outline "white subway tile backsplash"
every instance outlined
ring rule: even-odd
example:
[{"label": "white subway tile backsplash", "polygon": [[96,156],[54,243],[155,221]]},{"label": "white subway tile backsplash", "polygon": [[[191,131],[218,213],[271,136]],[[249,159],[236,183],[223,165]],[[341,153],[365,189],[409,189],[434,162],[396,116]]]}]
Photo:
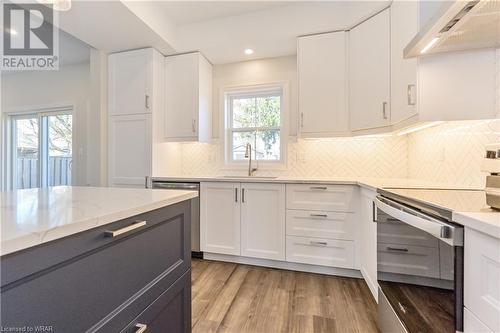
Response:
[{"label": "white subway tile backsplash", "polygon": [[[322,139],[314,140],[299,140],[288,143],[287,164],[285,170],[261,170],[256,173],[262,175],[270,175],[314,177],[348,177],[352,176],[390,178],[410,178],[442,182],[470,187],[483,187],[485,176],[480,170],[480,166],[485,144],[500,141],[500,120],[449,122],[403,136],[394,135],[390,136]],[[182,175],[214,175],[243,173],[245,170],[224,170],[224,158],[221,147],[217,144],[183,143],[180,150],[181,156],[176,157],[182,160]]]}]

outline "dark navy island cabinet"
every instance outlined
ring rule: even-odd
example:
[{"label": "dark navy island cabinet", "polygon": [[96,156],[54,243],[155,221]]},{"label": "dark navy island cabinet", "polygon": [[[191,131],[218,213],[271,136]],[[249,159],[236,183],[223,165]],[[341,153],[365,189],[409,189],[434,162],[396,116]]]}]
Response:
[{"label": "dark navy island cabinet", "polygon": [[116,332],[179,333],[191,331],[191,256],[190,233],[190,200],[105,225],[4,256],[0,257],[1,291],[1,331],[52,332],[60,333],[95,332],[111,333]]}]

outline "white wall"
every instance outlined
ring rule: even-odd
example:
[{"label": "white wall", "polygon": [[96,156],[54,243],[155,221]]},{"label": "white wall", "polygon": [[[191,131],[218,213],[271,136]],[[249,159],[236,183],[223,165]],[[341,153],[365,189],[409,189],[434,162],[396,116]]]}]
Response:
[{"label": "white wall", "polygon": [[224,116],[223,112],[224,102],[223,95],[224,89],[245,86],[283,82],[287,82],[289,87],[289,102],[290,107],[289,114],[289,123],[296,125],[290,126],[289,133],[292,137],[297,135],[297,69],[297,60],[296,56],[287,56],[267,59],[255,60],[214,66],[213,71],[213,136],[218,139],[221,134],[221,126]]},{"label": "white wall", "polygon": [[[99,138],[100,132],[99,116],[95,107],[90,108],[90,67],[88,63],[65,66],[56,71],[14,72],[2,75],[2,98],[1,105],[3,113],[31,109],[37,109],[41,107],[74,105],[74,143],[73,147],[74,163],[74,180],[76,185],[99,185],[100,173],[100,142]],[[87,161],[92,161],[88,166]]]}]

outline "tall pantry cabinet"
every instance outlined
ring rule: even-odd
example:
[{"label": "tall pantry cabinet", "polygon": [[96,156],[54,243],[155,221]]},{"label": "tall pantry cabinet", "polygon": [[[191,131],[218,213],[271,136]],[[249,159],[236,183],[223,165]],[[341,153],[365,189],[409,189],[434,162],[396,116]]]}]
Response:
[{"label": "tall pantry cabinet", "polygon": [[163,75],[164,57],[159,52],[152,48],[134,50],[111,54],[108,59],[108,185],[120,187],[145,187],[145,176],[152,176],[153,154],[153,145],[159,141],[159,134],[153,124],[161,122],[163,111]]}]

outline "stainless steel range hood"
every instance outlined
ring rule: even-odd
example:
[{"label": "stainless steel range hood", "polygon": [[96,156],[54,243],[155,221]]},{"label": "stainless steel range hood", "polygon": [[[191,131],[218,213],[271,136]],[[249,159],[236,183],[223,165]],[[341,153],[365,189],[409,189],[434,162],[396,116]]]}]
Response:
[{"label": "stainless steel range hood", "polygon": [[429,22],[405,48],[404,53],[404,58],[410,58],[428,54],[485,48],[500,47],[500,0],[459,1],[446,2]]}]

